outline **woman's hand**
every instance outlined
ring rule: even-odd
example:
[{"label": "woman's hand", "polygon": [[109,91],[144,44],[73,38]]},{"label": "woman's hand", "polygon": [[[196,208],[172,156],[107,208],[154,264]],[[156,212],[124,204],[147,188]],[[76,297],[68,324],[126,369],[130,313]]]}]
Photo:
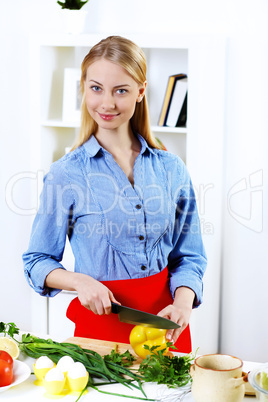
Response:
[{"label": "woman's hand", "polygon": [[112,292],[104,285],[90,276],[85,274],[72,272],[59,268],[50,272],[47,276],[44,285],[50,288],[62,289],[72,291],[77,291],[79,300],[82,305],[96,314],[101,315],[111,313],[111,301],[120,304],[115,298]]},{"label": "woman's hand", "polygon": [[100,282],[87,275],[79,274],[83,276],[76,279],[75,286],[78,293],[78,297],[82,305],[96,314],[100,315],[107,314],[111,314],[111,301],[120,304],[115,298],[112,292],[104,285]]},{"label": "woman's hand", "polygon": [[158,313],[159,316],[167,318],[171,320],[180,325],[180,328],[168,330],[166,335],[167,339],[175,343],[180,335],[187,326],[189,322],[192,310],[193,302],[195,297],[195,293],[189,288],[185,287],[180,287],[176,289],[175,296],[173,304],[169,305],[163,309]]}]

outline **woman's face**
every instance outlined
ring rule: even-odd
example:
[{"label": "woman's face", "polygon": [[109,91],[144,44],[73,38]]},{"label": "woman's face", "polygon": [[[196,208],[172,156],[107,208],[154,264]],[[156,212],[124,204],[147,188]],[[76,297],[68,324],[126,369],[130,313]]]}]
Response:
[{"label": "woman's face", "polygon": [[105,59],[101,59],[88,66],[86,79],[84,84],[86,105],[89,113],[98,125],[98,132],[103,129],[114,130],[128,129],[130,120],[134,113],[137,102],[141,102],[146,86],[146,82],[142,85],[138,84],[124,68]]}]

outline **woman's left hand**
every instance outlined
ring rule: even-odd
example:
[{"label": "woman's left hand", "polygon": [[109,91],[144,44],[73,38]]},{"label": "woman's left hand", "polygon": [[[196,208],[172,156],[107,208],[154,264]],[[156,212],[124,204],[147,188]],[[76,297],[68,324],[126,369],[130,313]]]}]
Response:
[{"label": "woman's left hand", "polygon": [[180,325],[180,328],[168,330],[166,334],[166,338],[174,343],[175,343],[180,335],[187,326],[189,322],[192,310],[193,302],[195,297],[195,293],[189,288],[185,287],[180,287],[176,289],[175,296],[173,304],[169,305],[163,309],[158,313],[159,316],[167,318],[171,320]]}]

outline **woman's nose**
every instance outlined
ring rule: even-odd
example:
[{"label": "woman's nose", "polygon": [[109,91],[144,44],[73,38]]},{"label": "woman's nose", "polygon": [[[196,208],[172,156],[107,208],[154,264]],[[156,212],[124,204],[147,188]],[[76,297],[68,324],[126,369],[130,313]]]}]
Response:
[{"label": "woman's nose", "polygon": [[115,103],[113,95],[107,92],[104,95],[103,93],[102,102],[102,108],[105,110],[114,109],[115,107]]}]

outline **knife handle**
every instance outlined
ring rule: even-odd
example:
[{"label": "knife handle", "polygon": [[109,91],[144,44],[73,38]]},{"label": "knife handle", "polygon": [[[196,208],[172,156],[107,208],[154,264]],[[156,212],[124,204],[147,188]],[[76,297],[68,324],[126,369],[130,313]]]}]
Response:
[{"label": "knife handle", "polygon": [[111,309],[112,313],[117,314],[119,313],[119,304],[112,302],[111,303],[112,311]]}]

